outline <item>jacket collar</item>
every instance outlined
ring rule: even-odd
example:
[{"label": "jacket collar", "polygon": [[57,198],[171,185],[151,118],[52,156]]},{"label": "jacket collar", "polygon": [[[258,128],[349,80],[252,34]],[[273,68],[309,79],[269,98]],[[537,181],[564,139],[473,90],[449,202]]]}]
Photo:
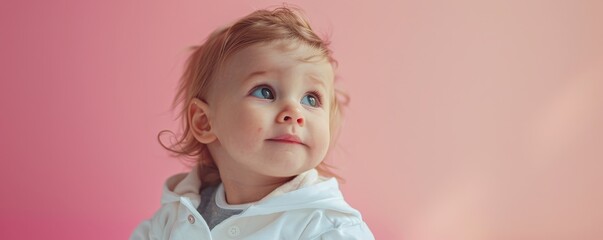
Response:
[{"label": "jacket collar", "polygon": [[162,193],[161,204],[163,204],[180,201],[180,197],[186,197],[190,199],[196,205],[200,204],[200,200],[199,191],[201,186],[201,182],[198,173],[198,166],[194,166],[189,173],[180,173],[172,176],[167,179],[163,187]]},{"label": "jacket collar", "polygon": [[[252,209],[248,209],[250,214],[256,211],[260,211],[264,213],[271,212],[275,212],[305,208],[325,208],[338,211],[350,213],[360,216],[359,212],[353,209],[343,200],[343,196],[339,190],[336,178],[326,178],[319,175],[316,169],[311,169],[300,174],[290,181],[282,185],[253,205]],[[200,198],[199,191],[203,183],[200,179],[199,174],[199,168],[197,164],[189,173],[182,173],[171,176],[167,179],[163,188],[163,192],[161,202],[163,204],[174,202],[179,202],[181,197],[187,197],[195,207],[200,204]]]},{"label": "jacket collar", "polygon": [[[180,197],[188,197],[193,203],[198,204],[200,200],[199,191],[203,183],[201,182],[199,174],[199,166],[195,165],[189,173],[180,173],[172,176],[167,179],[163,187],[162,199],[161,203],[163,204],[180,200]],[[284,184],[276,189],[264,198],[265,199],[274,197],[321,182],[326,181],[327,179],[318,175],[317,169],[311,169],[300,174],[290,181]]]}]

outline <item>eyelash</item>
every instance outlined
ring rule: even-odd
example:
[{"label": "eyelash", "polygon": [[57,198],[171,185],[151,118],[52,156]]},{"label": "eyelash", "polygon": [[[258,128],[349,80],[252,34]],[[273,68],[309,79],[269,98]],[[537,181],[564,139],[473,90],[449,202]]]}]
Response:
[{"label": "eyelash", "polygon": [[[322,105],[323,99],[321,94],[317,91],[314,90],[306,93],[312,95],[316,98],[317,102],[317,106],[315,107],[321,107]],[[273,88],[268,85],[259,85],[255,87],[254,87],[249,91],[248,95],[250,95],[255,91],[258,89],[266,87],[272,91],[275,96],[274,91],[275,92]]]},{"label": "eyelash", "polygon": [[309,94],[314,95],[317,101],[317,107],[321,107],[322,105],[322,95],[317,91],[312,91],[308,92]]}]

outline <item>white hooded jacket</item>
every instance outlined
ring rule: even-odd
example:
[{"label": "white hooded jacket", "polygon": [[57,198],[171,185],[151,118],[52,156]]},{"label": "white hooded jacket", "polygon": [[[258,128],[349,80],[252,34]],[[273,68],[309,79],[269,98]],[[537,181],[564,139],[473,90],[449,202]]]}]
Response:
[{"label": "white hooded jacket", "polygon": [[201,200],[199,193],[202,184],[198,175],[198,168],[194,167],[189,173],[181,173],[168,178],[164,187],[161,202],[162,206],[152,218],[141,223],[131,235],[130,240],[149,239],[169,239],[173,240],[188,239],[210,240],[233,239],[361,239],[375,239],[358,211],[349,206],[344,200],[338,186],[337,180],[333,178],[327,179],[319,176],[315,169],[305,172],[275,190],[261,200],[255,203],[239,214],[230,217],[217,225],[211,231],[203,218],[197,210]]}]

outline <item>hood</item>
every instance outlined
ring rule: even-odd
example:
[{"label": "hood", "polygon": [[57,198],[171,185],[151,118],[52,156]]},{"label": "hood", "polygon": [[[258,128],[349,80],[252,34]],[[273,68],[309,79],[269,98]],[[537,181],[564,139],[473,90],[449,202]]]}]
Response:
[{"label": "hood", "polygon": [[[354,215],[361,217],[359,212],[351,207],[345,202],[339,189],[337,180],[334,178],[326,178],[319,175],[316,169],[312,169],[300,174],[290,181],[284,184],[276,189],[259,201],[255,203],[245,211],[245,214],[267,214],[278,212],[300,209],[326,209]],[[179,202],[181,197],[187,197],[197,207],[200,203],[200,198],[199,191],[202,185],[199,175],[199,166],[194,166],[189,173],[182,173],[171,176],[167,179],[163,188],[161,203]]]}]

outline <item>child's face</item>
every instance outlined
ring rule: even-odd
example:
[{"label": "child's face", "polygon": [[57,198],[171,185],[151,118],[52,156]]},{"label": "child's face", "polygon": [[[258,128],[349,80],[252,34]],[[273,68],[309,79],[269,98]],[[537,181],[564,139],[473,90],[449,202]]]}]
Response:
[{"label": "child's face", "polygon": [[331,64],[326,60],[301,61],[317,54],[317,51],[303,44],[293,45],[276,42],[257,44],[243,49],[231,57],[225,65],[219,78],[215,79],[208,98],[210,124],[217,139],[208,146],[221,172],[229,168],[270,177],[286,177],[293,176],[317,166],[325,157],[329,144],[330,136],[329,121],[334,74]]}]

